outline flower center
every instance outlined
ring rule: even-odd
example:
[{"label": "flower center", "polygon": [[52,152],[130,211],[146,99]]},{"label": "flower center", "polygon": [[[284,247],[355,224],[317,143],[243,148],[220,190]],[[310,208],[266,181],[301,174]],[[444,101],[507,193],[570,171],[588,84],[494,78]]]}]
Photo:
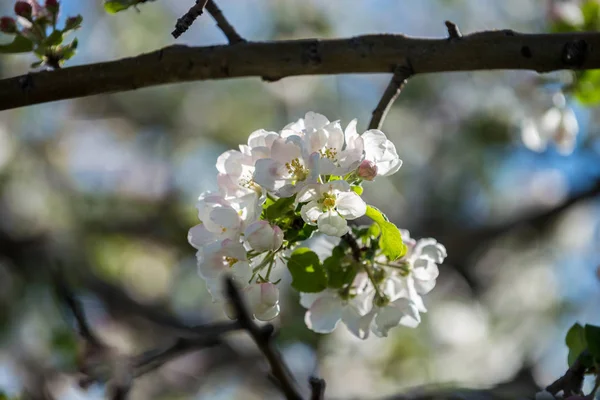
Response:
[{"label": "flower center", "polygon": [[324,208],[327,209],[332,209],[336,204],[336,198],[335,194],[328,193],[324,193],[322,199],[322,203]]},{"label": "flower center", "polygon": [[304,181],[308,176],[308,171],[300,162],[298,158],[296,158],[291,161],[285,164],[287,170],[290,175],[292,175],[295,180],[300,181]]},{"label": "flower center", "polygon": [[330,159],[331,160],[335,161],[337,158],[337,150],[333,148],[327,148],[324,150],[319,150],[321,157]]},{"label": "flower center", "polygon": [[239,261],[239,260],[233,257],[225,256],[224,259],[225,263],[229,265],[229,267],[231,267],[236,263]]}]

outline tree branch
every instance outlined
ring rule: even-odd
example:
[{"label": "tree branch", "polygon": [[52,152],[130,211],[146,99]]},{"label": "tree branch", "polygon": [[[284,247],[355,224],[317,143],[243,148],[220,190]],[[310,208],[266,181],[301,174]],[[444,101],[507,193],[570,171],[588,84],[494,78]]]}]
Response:
[{"label": "tree branch", "polygon": [[196,2],[182,17],[177,20],[176,24],[175,29],[172,33],[173,38],[177,38],[187,31],[193,23],[203,12],[203,10],[206,5],[208,0],[196,0]]},{"label": "tree branch", "polygon": [[235,29],[227,20],[220,9],[213,0],[208,0],[205,6],[206,9],[211,15],[216,22],[218,26],[228,39],[229,44],[234,44],[246,41],[239,35]]},{"label": "tree branch", "polygon": [[354,73],[389,73],[398,65],[410,61],[415,74],[439,72],[507,69],[533,70],[543,72],[564,69],[600,69],[600,50],[600,33],[536,34],[521,34],[509,30],[480,32],[464,36],[459,40],[410,38],[402,35],[369,35],[343,39],[321,40],[314,39],[270,42],[246,42],[231,46],[192,47],[177,45],[134,57],[102,63],[71,67],[53,71],[46,71],[0,80],[0,110],[59,100],[69,99],[99,94],[125,91],[169,83],[256,76],[271,81],[290,76]]},{"label": "tree branch", "polygon": [[274,347],[271,339],[273,330],[272,325],[266,325],[263,330],[255,324],[247,307],[242,298],[240,293],[230,276],[225,280],[227,297],[231,303],[235,312],[236,317],[243,329],[247,331],[267,359],[271,368],[272,373],[284,394],[288,400],[301,400],[303,399],[297,389],[292,377],[276,349]]},{"label": "tree branch", "polygon": [[393,103],[397,98],[406,83],[408,78],[414,73],[408,61],[408,65],[400,65],[395,68],[394,73],[378,104],[372,113],[372,118],[367,129],[380,129],[387,114]]},{"label": "tree branch", "polygon": [[565,374],[547,387],[546,390],[555,396],[558,392],[563,391],[565,397],[573,395],[582,395],[582,390],[586,368],[582,360],[584,357],[589,356],[589,352],[585,349],[577,358],[571,367],[567,370]]}]

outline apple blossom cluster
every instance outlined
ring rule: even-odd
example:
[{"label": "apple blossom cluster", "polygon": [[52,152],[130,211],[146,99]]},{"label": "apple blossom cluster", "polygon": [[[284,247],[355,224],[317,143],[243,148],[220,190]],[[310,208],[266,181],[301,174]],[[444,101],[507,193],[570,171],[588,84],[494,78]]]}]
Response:
[{"label": "apple blossom cluster", "polygon": [[13,42],[5,44],[0,44],[0,53],[21,53],[32,52],[39,60],[30,66],[34,68],[43,66],[53,69],[60,68],[64,62],[75,55],[78,43],[76,38],[67,44],[63,44],[65,36],[80,28],[83,19],[80,15],[67,17],[62,28],[58,28],[58,22],[60,10],[60,0],[45,0],[43,5],[36,0],[29,0],[25,1],[16,1],[14,5],[14,11],[16,19],[10,16],[0,16],[0,32],[14,36]]},{"label": "apple blossom cluster", "polygon": [[[446,256],[446,249],[434,239],[412,240],[406,231],[401,231],[376,208],[366,204],[362,198],[363,183],[397,172],[402,164],[393,143],[380,130],[369,130],[359,135],[355,119],[343,130],[339,121],[330,121],[323,115],[311,112],[301,119],[284,127],[280,132],[258,130],[249,135],[247,144],[219,155],[216,163],[218,190],[201,194],[196,205],[200,223],[189,230],[188,240],[197,250],[198,270],[214,300],[223,303],[225,311],[230,313],[223,292],[223,277],[228,274],[243,289],[254,317],[264,321],[274,319],[280,311],[278,279],[286,269],[292,277],[291,286],[300,292],[301,303],[306,309],[305,320],[308,328],[321,333],[332,332],[341,320],[358,338],[366,338],[371,332],[378,336],[387,336],[389,329],[399,325],[414,327],[420,323],[420,313],[427,311],[421,296],[433,289],[438,275],[438,266]],[[302,245],[327,238],[336,242],[324,256]],[[353,226],[348,222],[364,216],[374,221],[371,226]]]}]

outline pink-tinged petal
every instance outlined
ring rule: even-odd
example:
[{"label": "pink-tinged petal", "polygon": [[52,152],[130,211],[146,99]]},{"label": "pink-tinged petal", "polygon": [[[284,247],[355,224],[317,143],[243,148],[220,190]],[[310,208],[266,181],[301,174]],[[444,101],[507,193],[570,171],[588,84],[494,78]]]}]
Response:
[{"label": "pink-tinged petal", "polygon": [[259,185],[271,191],[275,190],[276,182],[281,179],[284,173],[286,166],[272,159],[268,158],[266,159],[261,159],[256,161],[255,167],[255,171],[253,175],[253,180]]},{"label": "pink-tinged petal", "polygon": [[188,241],[194,248],[199,249],[211,242],[217,239],[214,233],[207,230],[203,224],[198,224],[190,229],[188,233]]},{"label": "pink-tinged petal", "polygon": [[346,219],[355,219],[362,216],[366,213],[366,204],[359,195],[353,192],[344,192],[337,195],[336,204],[336,208],[340,215]]},{"label": "pink-tinged petal", "polygon": [[323,213],[321,205],[316,201],[312,201],[302,206],[301,211],[301,216],[305,222],[312,225],[316,225],[319,218]]},{"label": "pink-tinged petal", "polygon": [[296,144],[293,140],[293,136],[286,139],[280,138],[274,141],[271,151],[272,158],[282,164],[288,163],[295,159],[302,159],[302,154],[301,147]]},{"label": "pink-tinged petal", "polygon": [[228,150],[220,155],[217,159],[216,165],[217,169],[220,173],[233,175],[238,176],[242,173],[242,168],[241,164],[244,159],[244,155],[240,152],[235,150]]},{"label": "pink-tinged petal", "polygon": [[336,194],[340,192],[346,192],[350,191],[350,186],[347,181],[341,180],[335,180],[337,181],[332,181],[321,185],[321,189],[320,190],[321,194],[328,193],[332,193]]},{"label": "pink-tinged petal", "polygon": [[304,119],[304,125],[306,129],[312,128],[316,130],[322,128],[326,125],[329,124],[329,120],[323,115],[318,113],[312,112],[306,112]]},{"label": "pink-tinged petal", "polygon": [[219,226],[222,227],[223,231],[228,230],[235,230],[240,228],[241,222],[239,214],[233,208],[229,207],[220,207],[214,209],[210,214],[210,221]]},{"label": "pink-tinged petal", "polygon": [[330,333],[335,329],[341,318],[342,308],[342,303],[339,298],[331,297],[322,297],[314,302],[305,315],[305,322],[308,328],[318,333]]},{"label": "pink-tinged petal", "polygon": [[305,186],[299,191],[295,200],[296,204],[301,203],[307,202],[319,199],[320,195],[319,194],[319,189],[320,185],[316,184],[310,184]]},{"label": "pink-tinged petal", "polygon": [[393,143],[387,139],[384,133],[378,130],[369,130],[362,135],[365,153],[365,159],[374,162],[378,168],[378,175],[383,176],[388,176],[396,172],[401,167],[402,163],[398,156],[397,152]]},{"label": "pink-tinged petal", "polygon": [[258,147],[265,147],[270,148],[274,142],[280,136],[275,132],[271,132],[261,129],[251,133],[248,139],[248,144],[251,148]]},{"label": "pink-tinged petal", "polygon": [[339,121],[335,121],[330,123],[323,127],[323,129],[327,135],[327,140],[326,147],[336,150],[339,154],[344,146],[344,134],[341,127]]}]

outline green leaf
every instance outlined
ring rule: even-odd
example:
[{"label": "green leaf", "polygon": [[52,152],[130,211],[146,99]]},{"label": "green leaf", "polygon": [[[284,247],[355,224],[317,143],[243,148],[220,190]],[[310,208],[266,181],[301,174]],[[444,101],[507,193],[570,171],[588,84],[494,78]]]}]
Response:
[{"label": "green leaf", "polygon": [[343,286],[352,282],[357,273],[357,269],[351,264],[346,263],[344,266],[344,261],[346,254],[345,248],[341,246],[337,246],[332,250],[332,255],[325,260],[323,264],[328,278],[328,286],[335,289],[343,287]]},{"label": "green leaf", "polygon": [[401,234],[398,228],[393,223],[389,222],[385,216],[376,208],[371,206],[367,206],[366,216],[372,219],[379,227],[381,231],[380,248],[385,256],[386,255],[390,261],[398,259],[406,254],[407,249],[402,240]]},{"label": "green leaf", "polygon": [[352,185],[351,187],[352,191],[353,191],[360,196],[363,192],[363,187],[355,185]]},{"label": "green leaf", "polygon": [[73,57],[76,53],[76,50],[78,46],[78,40],[75,38],[72,42],[64,47],[61,52],[61,56],[62,60],[68,60]]},{"label": "green leaf", "polygon": [[60,30],[56,30],[50,34],[47,38],[43,40],[42,44],[45,46],[55,46],[61,44],[63,40],[63,34]]},{"label": "green leaf", "polygon": [[80,15],[78,15],[74,17],[69,17],[66,22],[65,25],[64,29],[62,31],[63,36],[65,36],[76,30],[80,28],[83,21],[83,17]]},{"label": "green leaf", "polygon": [[594,105],[600,103],[600,70],[587,70],[579,73],[574,92],[574,96],[584,105]]},{"label": "green leaf", "polygon": [[290,228],[286,230],[283,237],[291,243],[297,242],[309,239],[312,235],[317,229],[317,226],[305,224],[299,229]]},{"label": "green leaf", "polygon": [[569,349],[568,360],[568,365],[572,366],[575,361],[580,354],[587,348],[587,345],[584,328],[578,323],[575,323],[569,330],[566,336],[565,340],[566,344]]},{"label": "green leaf", "polygon": [[133,1],[123,0],[106,0],[104,4],[104,8],[106,12],[111,13],[116,13],[127,9],[133,5]]},{"label": "green leaf", "polygon": [[265,213],[266,219],[270,221],[274,221],[279,218],[286,215],[291,211],[293,211],[292,207],[295,200],[295,196],[291,196],[293,197],[281,198],[279,199],[265,209]]},{"label": "green leaf", "polygon": [[581,11],[583,15],[584,19],[583,30],[588,31],[593,31],[597,30],[600,26],[600,4],[595,1],[585,1],[581,7]]},{"label": "green leaf", "polygon": [[15,53],[24,53],[29,52],[33,50],[34,45],[32,41],[24,37],[25,36],[17,35],[11,44],[0,45],[0,53],[4,54]]},{"label": "green leaf", "polygon": [[585,340],[587,343],[587,349],[596,360],[600,360],[600,327],[592,325],[586,324],[584,330],[585,336]]},{"label": "green leaf", "polygon": [[288,263],[288,267],[293,279],[291,286],[300,292],[313,293],[319,292],[323,290],[327,287],[327,277],[324,268],[319,259],[316,253],[307,248],[299,248],[294,251],[290,257]]},{"label": "green leaf", "polygon": [[35,62],[30,65],[31,68],[37,68],[43,65],[44,63],[44,61],[43,60]]}]

